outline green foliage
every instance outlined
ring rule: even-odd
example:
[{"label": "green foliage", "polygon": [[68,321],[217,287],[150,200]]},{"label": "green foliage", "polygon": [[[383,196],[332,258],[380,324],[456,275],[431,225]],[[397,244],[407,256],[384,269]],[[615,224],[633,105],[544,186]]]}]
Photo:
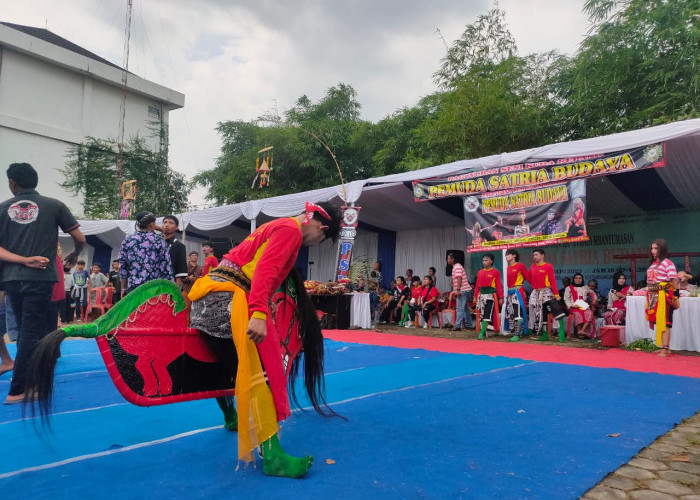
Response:
[{"label": "green foliage", "polygon": [[[194,177],[193,182],[208,188],[208,197],[218,203],[231,203],[327,187],[340,184],[340,180],[335,162],[323,143],[335,154],[346,182],[367,177],[372,174],[371,165],[372,150],[362,139],[372,125],[359,119],[360,106],[355,91],[351,86],[340,83],[337,87],[331,87],[319,102],[314,103],[305,96],[300,97],[293,108],[287,112],[284,120],[278,117],[262,117],[253,122],[231,121],[220,123],[216,130],[222,135],[222,152],[214,169],[201,172]],[[255,176],[255,160],[259,149],[273,145],[274,159],[270,185],[265,188],[251,187]]]},{"label": "green foliage", "polygon": [[433,75],[436,83],[443,88],[448,88],[467,74],[471,68],[496,65],[514,56],[517,52],[517,48],[514,38],[506,26],[505,11],[496,7],[485,14],[478,17],[476,22],[466,27],[460,38],[454,41],[441,61],[441,68]]},{"label": "green foliage", "polygon": [[592,33],[584,41],[578,54],[567,64],[555,89],[556,95],[564,104],[560,114],[561,133],[564,138],[589,137],[700,116],[700,0],[587,0],[584,9],[593,24]]},{"label": "green foliage", "polygon": [[626,346],[626,350],[635,350],[639,351],[640,350],[646,352],[653,352],[659,349],[651,340],[647,339],[639,339],[632,342]]},{"label": "green foliage", "polygon": [[121,180],[117,179],[117,164],[118,146],[115,140],[104,140],[88,137],[85,142],[74,146],[69,150],[65,169],[62,170],[64,181],[60,186],[83,200],[84,216],[91,219],[118,219],[121,206],[120,186],[122,181],[135,179],[137,191],[135,205],[136,211],[147,210],[159,215],[186,211],[189,188],[183,175],[174,171],[168,167],[168,151],[164,131],[161,136],[161,151],[155,152],[148,148],[144,139],[139,137],[132,138],[124,147]]}]

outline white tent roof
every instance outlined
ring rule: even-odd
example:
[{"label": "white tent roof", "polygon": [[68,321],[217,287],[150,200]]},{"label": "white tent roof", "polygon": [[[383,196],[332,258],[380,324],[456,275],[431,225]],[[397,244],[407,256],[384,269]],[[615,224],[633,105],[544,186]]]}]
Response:
[{"label": "white tent roof", "polygon": [[[367,225],[392,231],[463,224],[460,199],[415,203],[410,185],[411,181],[452,175],[468,170],[476,171],[515,164],[550,159],[614,152],[666,141],[667,166],[655,170],[663,182],[646,186],[641,176],[636,182],[632,177],[635,173],[623,174],[633,192],[622,193],[619,182],[612,182],[608,176],[588,180],[587,203],[590,215],[606,214],[611,215],[641,212],[648,208],[642,196],[635,196],[634,192],[643,192],[649,200],[664,186],[675,200],[665,208],[694,207],[700,207],[700,119],[694,119],[600,137],[560,143],[514,152],[455,162],[418,170],[351,182],[345,185],[346,201],[361,205],[360,222]],[[326,188],[211,208],[180,214],[180,227],[192,231],[211,231],[229,226],[238,219],[256,220],[258,225],[273,218],[295,215],[302,212],[306,201],[318,202],[343,199],[343,187],[339,185]],[[135,230],[132,221],[80,221],[85,234],[101,234],[112,231],[130,234]]]}]

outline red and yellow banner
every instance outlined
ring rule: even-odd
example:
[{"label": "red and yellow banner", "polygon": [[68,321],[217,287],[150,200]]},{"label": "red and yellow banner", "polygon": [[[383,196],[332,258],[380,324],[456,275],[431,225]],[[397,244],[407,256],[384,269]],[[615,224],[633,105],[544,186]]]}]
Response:
[{"label": "red and yellow banner", "polygon": [[547,184],[558,183],[650,168],[665,166],[665,143],[660,143],[614,153],[605,153],[569,158],[560,158],[460,173],[446,177],[412,181],[415,201],[426,201],[457,196],[481,195],[498,191],[539,188]]}]

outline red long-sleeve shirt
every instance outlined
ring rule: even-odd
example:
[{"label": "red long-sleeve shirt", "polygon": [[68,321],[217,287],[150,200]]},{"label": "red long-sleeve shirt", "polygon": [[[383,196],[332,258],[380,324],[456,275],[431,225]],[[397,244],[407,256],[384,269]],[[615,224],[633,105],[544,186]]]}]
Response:
[{"label": "red long-sleeve shirt", "polygon": [[478,272],[475,290],[475,297],[478,297],[481,287],[486,287],[495,288],[498,299],[503,298],[503,292],[500,272],[494,268],[490,269],[482,269]]},{"label": "red long-sleeve shirt", "polygon": [[540,264],[533,264],[530,269],[530,282],[532,285],[533,289],[544,288],[550,287],[555,296],[560,295],[556,286],[556,281],[553,266],[547,262]]},{"label": "red long-sleeve shirt", "polygon": [[213,255],[210,255],[205,258],[202,269],[202,276],[206,276],[211,269],[213,269],[218,266],[219,263],[217,258]]},{"label": "red long-sleeve shirt", "polygon": [[531,281],[529,272],[524,264],[520,262],[516,262],[516,263],[508,266],[506,274],[507,274],[507,285],[509,289],[514,287],[523,285],[524,281],[532,282]]},{"label": "red long-sleeve shirt", "polygon": [[268,304],[271,296],[282,283],[296,262],[297,256],[302,243],[302,234],[299,222],[293,218],[283,218],[266,223],[258,228],[242,242],[228,253],[226,258],[240,266],[245,275],[251,279],[251,289],[248,299],[249,313],[251,317],[266,318],[268,313]]}]

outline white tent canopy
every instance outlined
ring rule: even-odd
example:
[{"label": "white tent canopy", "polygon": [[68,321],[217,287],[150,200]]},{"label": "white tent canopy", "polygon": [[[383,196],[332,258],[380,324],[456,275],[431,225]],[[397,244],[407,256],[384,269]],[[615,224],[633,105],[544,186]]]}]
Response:
[{"label": "white tent canopy", "polygon": [[[467,171],[476,171],[527,162],[615,152],[666,141],[667,167],[655,169],[660,179],[656,184],[636,186],[637,197],[622,192],[621,187],[612,177],[625,177],[627,184],[649,182],[643,179],[634,181],[633,173],[620,176],[592,178],[587,181],[587,202],[589,215],[615,215],[641,213],[648,209],[644,202],[662,187],[673,202],[671,208],[700,208],[700,118],[594,138],[553,144],[521,151],[465,160],[418,170],[350,182],[345,185],[244,202],[178,214],[181,230],[210,237],[229,235],[235,242],[254,227],[275,218],[296,215],[303,212],[305,201],[317,202],[330,201],[353,203],[362,207],[359,215],[360,225],[367,237],[374,231],[383,230],[400,232],[397,238],[396,271],[403,270],[404,263],[417,262],[418,254],[405,248],[421,247],[426,239],[443,239],[441,248],[450,241],[449,248],[463,248],[466,242],[463,230],[455,230],[463,227],[461,200],[457,198],[418,203],[414,201],[411,181],[453,175]],[[117,248],[122,239],[135,230],[133,221],[114,220],[110,221],[80,221],[84,234],[95,235],[113,248]],[[332,268],[333,253],[324,248],[310,251],[309,260],[315,262],[316,269]],[[424,258],[436,266],[442,265],[443,256],[436,250]],[[377,247],[376,236],[362,245],[369,252]],[[319,250],[330,255],[324,259],[319,259]],[[435,231],[445,227],[445,235]],[[189,246],[196,246],[199,241],[191,241]],[[416,233],[420,229],[428,232]]]}]

